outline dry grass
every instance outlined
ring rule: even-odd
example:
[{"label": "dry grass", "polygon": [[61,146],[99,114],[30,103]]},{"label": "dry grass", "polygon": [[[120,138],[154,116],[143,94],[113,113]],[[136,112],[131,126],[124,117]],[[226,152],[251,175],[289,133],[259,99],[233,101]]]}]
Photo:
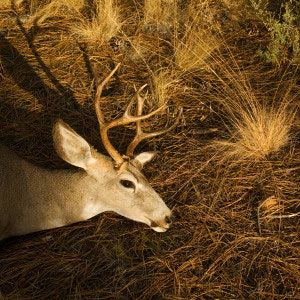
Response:
[{"label": "dry grass", "polygon": [[[251,90],[245,86],[244,92],[241,87],[239,95],[230,98],[226,97],[218,99],[227,116],[226,121],[226,125],[228,129],[229,136],[224,140],[220,140],[214,141],[213,145],[217,151],[221,152],[223,157],[229,159],[241,159],[254,161],[261,159],[266,159],[269,155],[274,154],[286,147],[291,139],[291,128],[293,127],[295,114],[289,107],[289,95],[285,95],[285,99],[276,99],[275,103],[263,103],[263,99],[258,99]],[[235,85],[240,84],[236,80]]]},{"label": "dry grass", "polygon": [[219,44],[215,37],[202,30],[195,30],[194,28],[190,27],[185,35],[183,41],[179,41],[175,48],[175,62],[178,67],[184,71],[190,71],[194,69],[203,68],[207,66],[209,58],[211,59],[212,52],[218,48]]},{"label": "dry grass", "polygon": [[245,159],[264,159],[269,155],[277,152],[288,144],[290,131],[293,124],[293,117],[287,113],[279,111],[271,112],[261,109],[254,112],[246,113],[242,114],[241,119],[236,120],[236,122],[233,126],[233,130],[231,130],[231,137],[229,141],[217,141],[215,144],[216,148],[221,148],[228,157],[235,157]]},{"label": "dry grass", "polygon": [[12,1],[8,0],[3,0],[0,4],[0,8],[3,9],[9,7],[10,7],[10,2]]},{"label": "dry grass", "polygon": [[[2,0],[0,4],[0,8],[3,9],[11,7],[11,5],[12,1],[10,0]],[[19,6],[21,4],[23,4],[21,3],[25,1],[23,0],[15,0],[14,3],[15,1],[15,5]]]},{"label": "dry grass", "polygon": [[162,34],[166,33],[173,27],[177,27],[178,23],[178,0],[144,0],[144,22],[147,28],[152,28],[157,30]]},{"label": "dry grass", "polygon": [[168,102],[173,99],[177,97],[175,96],[178,95],[178,91],[182,91],[182,80],[178,75],[175,70],[166,69],[164,70],[160,70],[156,73],[158,74],[153,74],[153,79],[152,77],[155,98],[157,106],[161,106],[168,103]]},{"label": "dry grass", "polygon": [[115,0],[103,0],[95,2],[95,14],[92,18],[92,20],[86,20],[82,19],[82,22],[74,27],[72,30],[75,35],[78,36],[78,40],[81,42],[85,42],[93,44],[100,46],[104,43],[109,41],[113,37],[117,36],[120,30],[121,30],[122,24],[119,7],[117,5]]},{"label": "dry grass", "polygon": [[[163,30],[149,31],[141,21],[145,8],[136,1],[125,2],[122,7],[131,18],[119,15],[111,20],[126,20],[125,28],[115,27],[115,33],[104,34],[105,25],[101,25],[99,11],[90,20],[77,1],[79,14],[75,8],[62,12],[38,12],[55,1],[29,1],[32,5],[32,14],[38,13],[38,26],[24,26],[28,11],[20,6],[13,12],[0,8],[0,26],[5,29],[0,36],[0,138],[21,156],[36,164],[49,168],[65,167],[54,152],[51,137],[52,124],[59,116],[74,127],[101,151],[98,128],[91,100],[94,93],[93,67],[99,76],[105,76],[117,62],[123,63],[114,79],[105,91],[105,113],[110,117],[118,116],[135,92],[133,88],[148,83],[151,102],[184,106],[183,120],[172,132],[141,145],[140,150],[156,149],[161,153],[145,171],[151,183],[174,212],[176,219],[173,227],[164,234],[157,234],[144,226],[110,213],[105,213],[88,221],[66,227],[9,239],[0,243],[0,292],[5,299],[281,299],[300,299],[299,260],[300,157],[299,128],[299,66],[287,65],[274,68],[260,59],[256,51],[266,39],[259,20],[251,19],[237,11],[236,2],[231,4],[227,1],[189,1],[202,6],[203,10],[186,11],[176,5],[176,15],[184,18],[178,23],[177,17],[167,22],[168,36]],[[202,44],[198,51],[181,51],[182,67],[176,60],[179,46],[189,50],[187,32],[215,37],[216,32],[222,36],[216,48],[208,49]],[[113,143],[122,151],[127,145],[133,133],[130,127],[112,132]],[[70,36],[70,29],[89,26],[94,22],[98,23],[98,28],[86,35]],[[206,16],[204,28],[190,27],[202,13]],[[163,114],[147,125],[150,130],[161,122]],[[115,46],[108,41],[112,36],[117,37]],[[221,22],[223,14],[232,16]],[[113,11],[118,11],[118,6],[111,7]],[[176,2],[168,2],[173,8]]]},{"label": "dry grass", "polygon": [[58,18],[74,17],[80,18],[84,17],[80,14],[84,4],[84,0],[52,0],[47,2],[43,1],[28,1],[30,2],[23,1],[23,3],[28,3],[25,6],[27,10],[27,14],[26,17],[22,18],[25,26],[30,29],[33,26],[37,26],[41,27],[49,25],[53,19]]}]

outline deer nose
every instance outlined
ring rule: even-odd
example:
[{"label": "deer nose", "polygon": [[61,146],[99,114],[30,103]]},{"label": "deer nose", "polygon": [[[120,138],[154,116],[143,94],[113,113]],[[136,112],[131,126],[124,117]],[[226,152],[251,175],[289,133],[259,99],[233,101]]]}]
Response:
[{"label": "deer nose", "polygon": [[171,225],[172,224],[174,220],[174,216],[172,215],[168,216],[166,216],[165,219],[165,223],[169,225]]},{"label": "deer nose", "polygon": [[151,223],[150,227],[154,228],[159,227],[165,228],[166,229],[170,228],[174,219],[174,218],[171,214],[170,216],[166,216],[165,218],[160,221],[151,221]]}]

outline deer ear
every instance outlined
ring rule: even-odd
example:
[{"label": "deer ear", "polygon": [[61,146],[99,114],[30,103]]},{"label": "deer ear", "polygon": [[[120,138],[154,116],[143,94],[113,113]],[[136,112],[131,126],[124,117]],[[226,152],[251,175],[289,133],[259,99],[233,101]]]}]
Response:
[{"label": "deer ear", "polygon": [[149,162],[154,158],[157,153],[158,152],[152,151],[150,152],[143,152],[135,156],[132,162],[136,166],[140,169],[142,169],[144,165],[145,164]]},{"label": "deer ear", "polygon": [[68,125],[61,120],[58,120],[55,124],[53,128],[53,136],[54,146],[57,153],[62,159],[69,163],[73,165],[87,170],[90,165],[96,160],[92,155],[92,149],[85,139],[84,139],[78,134]]}]

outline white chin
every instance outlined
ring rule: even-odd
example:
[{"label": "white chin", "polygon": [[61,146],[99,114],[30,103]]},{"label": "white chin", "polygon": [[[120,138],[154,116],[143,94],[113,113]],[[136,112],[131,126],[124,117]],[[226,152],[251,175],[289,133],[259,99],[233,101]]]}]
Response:
[{"label": "white chin", "polygon": [[159,232],[165,232],[168,230],[166,228],[158,227],[151,227],[154,231]]}]

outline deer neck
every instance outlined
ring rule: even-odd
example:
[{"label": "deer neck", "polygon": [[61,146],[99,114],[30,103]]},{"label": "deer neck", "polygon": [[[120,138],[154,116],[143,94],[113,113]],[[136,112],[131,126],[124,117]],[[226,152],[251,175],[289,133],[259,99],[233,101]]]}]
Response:
[{"label": "deer neck", "polygon": [[[40,213],[44,215],[45,224],[45,229],[59,227],[74,223],[80,221],[86,220],[109,209],[97,198],[97,192],[101,187],[102,183],[99,184],[95,179],[83,171],[63,170],[55,170],[56,171],[43,170],[42,175],[39,171],[35,174],[27,174],[32,178],[28,179],[29,191],[32,195],[32,199],[39,199],[36,206]],[[43,183],[40,187],[38,183],[39,179],[31,180],[36,176],[38,177],[43,176],[40,179]],[[45,216],[45,211],[47,212]]]}]

